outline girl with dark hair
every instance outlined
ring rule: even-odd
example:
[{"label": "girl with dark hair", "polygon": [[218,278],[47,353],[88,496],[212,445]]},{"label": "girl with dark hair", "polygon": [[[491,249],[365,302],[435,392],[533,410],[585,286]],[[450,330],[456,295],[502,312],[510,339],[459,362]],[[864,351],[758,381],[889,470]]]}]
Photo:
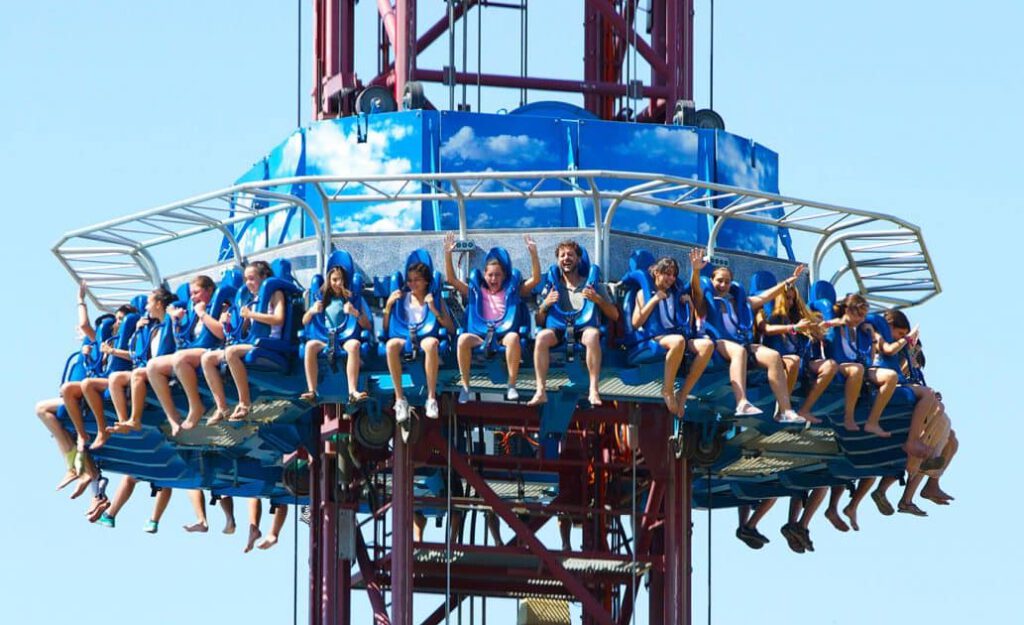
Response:
[{"label": "girl with dark hair", "polygon": [[[349,278],[341,266],[335,266],[328,273],[321,291],[321,296],[303,316],[302,321],[303,325],[309,324],[317,315],[321,315],[327,328],[336,328],[342,325],[342,321],[345,316],[352,316],[358,319],[358,326],[366,330],[372,330],[372,319],[352,303],[352,294],[346,286]],[[318,356],[328,345],[322,340],[313,339],[306,342],[304,360],[304,365],[308,390],[300,395],[301,399],[311,403],[317,403],[317,394],[319,367]],[[358,390],[358,378],[360,370],[360,352],[361,342],[356,338],[349,338],[342,346],[346,353],[346,371],[349,393],[349,404],[364,401],[368,393]]]}]

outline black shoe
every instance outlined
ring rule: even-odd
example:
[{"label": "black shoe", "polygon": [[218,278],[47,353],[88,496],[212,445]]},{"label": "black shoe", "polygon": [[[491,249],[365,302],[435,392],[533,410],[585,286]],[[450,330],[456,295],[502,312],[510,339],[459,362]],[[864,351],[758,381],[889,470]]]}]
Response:
[{"label": "black shoe", "polygon": [[795,530],[797,538],[806,551],[814,552],[814,548],[813,543],[810,538],[808,530],[798,525]]},{"label": "black shoe", "polygon": [[797,524],[791,523],[787,523],[780,529],[780,533],[786,538],[789,548],[793,551],[800,554],[804,553],[806,549],[799,537],[800,528]]},{"label": "black shoe", "polygon": [[743,542],[749,547],[753,549],[761,549],[768,540],[768,539],[758,532],[756,529],[745,526],[739,526],[736,531],[736,537]]}]

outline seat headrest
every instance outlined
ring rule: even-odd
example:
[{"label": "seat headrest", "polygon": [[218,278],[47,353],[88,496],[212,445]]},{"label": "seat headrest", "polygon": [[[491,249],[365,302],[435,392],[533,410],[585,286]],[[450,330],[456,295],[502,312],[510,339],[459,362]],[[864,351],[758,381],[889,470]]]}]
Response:
[{"label": "seat headrest", "polygon": [[419,248],[410,253],[405,264],[405,272],[407,272],[409,267],[417,263],[422,263],[426,265],[432,275],[434,271],[434,267],[431,255],[426,249]]},{"label": "seat headrest", "polygon": [[270,266],[273,273],[273,276],[289,282],[293,281],[291,269],[291,261],[285,258],[279,258],[271,262]]},{"label": "seat headrest", "polygon": [[236,289],[240,288],[244,281],[243,272],[237,268],[228,268],[224,273],[218,286],[221,287],[228,287]]},{"label": "seat headrest", "polygon": [[351,256],[347,251],[338,249],[331,253],[326,266],[326,272],[324,278],[329,274],[332,269],[336,267],[341,267],[345,276],[345,288],[350,289],[352,285],[352,280],[354,276],[354,262]]},{"label": "seat headrest", "polygon": [[131,299],[130,304],[137,312],[141,313],[145,311],[148,299],[148,295],[140,295],[135,296]]},{"label": "seat headrest", "polygon": [[499,264],[504,272],[505,280],[502,286],[506,285],[508,280],[512,277],[512,266],[510,254],[504,247],[492,247],[485,258],[484,267],[495,259]]},{"label": "seat headrest", "polygon": [[835,287],[829,282],[821,280],[814,283],[811,288],[811,300],[826,300],[833,305],[837,302],[837,297]]},{"label": "seat headrest", "polygon": [[650,266],[656,261],[652,253],[645,249],[636,249],[631,255],[629,259],[629,267],[630,271],[647,271]]},{"label": "seat headrest", "polygon": [[749,293],[756,294],[771,288],[779,283],[776,277],[772,272],[765,270],[754,272],[751,277],[750,282]]},{"label": "seat headrest", "polygon": [[882,314],[877,312],[868,314],[865,321],[872,326],[882,337],[887,343],[892,343],[892,335],[890,326]]},{"label": "seat headrest", "polygon": [[190,302],[190,285],[188,281],[178,286],[175,292],[176,301],[172,302],[177,306],[186,309]]},{"label": "seat headrest", "polygon": [[589,255],[586,248],[581,245],[580,248],[581,252],[581,256],[579,261],[578,270],[579,275],[585,277],[589,276],[590,266],[591,265]]}]

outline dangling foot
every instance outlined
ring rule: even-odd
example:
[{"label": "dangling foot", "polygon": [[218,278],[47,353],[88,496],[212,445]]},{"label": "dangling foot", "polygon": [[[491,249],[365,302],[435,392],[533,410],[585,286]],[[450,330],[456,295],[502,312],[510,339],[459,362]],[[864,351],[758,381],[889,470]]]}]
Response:
[{"label": "dangling foot", "polygon": [[249,553],[253,549],[256,542],[262,535],[260,529],[255,525],[250,524],[249,531],[249,535],[247,544],[242,553]]},{"label": "dangling foot", "polygon": [[948,505],[948,503],[954,499],[951,495],[947,494],[938,487],[934,487],[926,486],[920,493],[922,497],[940,505]]},{"label": "dangling foot", "polygon": [[98,427],[97,435],[94,441],[89,447],[90,450],[96,450],[102,448],[109,439],[110,435],[105,428],[99,429]]},{"label": "dangling foot", "polygon": [[663,389],[662,394],[666,407],[670,414],[678,414],[679,410],[679,407],[676,395],[674,389],[669,390]]},{"label": "dangling foot", "polygon": [[438,419],[439,415],[439,410],[438,403],[436,399],[432,397],[428,397],[425,403],[425,414],[427,418],[434,419]]},{"label": "dangling foot", "polygon": [[505,400],[511,402],[516,402],[520,399],[520,395],[515,385],[516,384],[510,384],[507,389],[505,396]]},{"label": "dangling foot", "polygon": [[459,404],[465,404],[471,401],[471,395],[470,391],[468,387],[464,385],[460,389],[457,400]]},{"label": "dangling foot", "polygon": [[245,421],[250,412],[250,405],[239,403],[228,419],[229,422],[238,422]]},{"label": "dangling foot", "polygon": [[205,533],[208,531],[208,527],[207,523],[201,521],[197,521],[196,523],[189,525],[184,525],[183,528],[186,532],[191,533]]},{"label": "dangling foot", "polygon": [[78,452],[85,452],[89,444],[89,439],[87,435],[79,435],[76,439],[76,448]]},{"label": "dangling foot", "polygon": [[217,408],[211,416],[207,421],[207,426],[212,426],[222,422],[226,419],[228,415],[228,411],[225,409],[221,409]]},{"label": "dangling foot", "polygon": [[531,399],[527,402],[527,406],[534,407],[539,406],[547,402],[546,389],[538,389]]},{"label": "dangling foot", "polygon": [[369,400],[369,396],[367,392],[361,391],[357,391],[349,394],[348,399],[348,405],[357,405],[365,402]]},{"label": "dangling foot", "polygon": [[308,403],[314,406],[318,405],[319,401],[318,395],[315,390],[309,390],[299,395],[300,400]]},{"label": "dangling foot", "polygon": [[588,401],[592,407],[597,407],[602,405],[603,403],[597,390],[591,390],[588,396]]},{"label": "dangling foot", "polygon": [[905,502],[901,500],[898,504],[897,508],[899,512],[909,514],[920,517],[927,517],[928,513],[920,508],[914,502]]},{"label": "dangling foot", "polygon": [[112,426],[106,428],[107,434],[127,434],[141,429],[141,424],[136,426],[132,421],[120,421]]},{"label": "dangling foot", "polygon": [[96,523],[104,514],[106,510],[110,508],[111,503],[105,498],[99,500],[98,504],[92,509],[86,519],[91,523]]},{"label": "dangling foot", "polygon": [[846,532],[850,531],[850,527],[846,523],[839,515],[835,509],[829,508],[824,515],[839,532]]},{"label": "dangling foot", "polygon": [[848,505],[842,509],[842,513],[849,518],[849,523],[851,528],[855,531],[859,531],[859,526],[857,522],[857,510]]},{"label": "dangling foot", "polygon": [[748,400],[744,399],[737,404],[735,412],[735,416],[755,416],[763,414],[763,411],[755,406],[750,402]]},{"label": "dangling foot", "polygon": [[846,431],[851,432],[860,432],[860,427],[855,421],[851,420],[844,419],[843,427]]},{"label": "dangling foot", "polygon": [[230,535],[234,534],[236,530],[235,518],[231,517],[226,520],[225,528],[221,532],[226,535]]},{"label": "dangling foot", "polygon": [[909,440],[902,446],[907,455],[926,459],[930,457],[934,454],[934,448],[926,444],[920,439],[916,439],[912,440]]},{"label": "dangling foot", "polygon": [[261,550],[266,550],[271,548],[276,545],[278,541],[278,536],[271,534],[267,538],[260,542],[257,548]]},{"label": "dangling foot", "polygon": [[681,390],[676,394],[676,399],[678,407],[676,414],[679,419],[683,419],[685,413],[686,407],[686,403],[688,398]]},{"label": "dangling foot", "polygon": [[180,434],[182,429],[180,423],[175,422],[171,421],[170,424],[170,437],[175,438]]},{"label": "dangling foot", "polygon": [[198,424],[202,416],[202,412],[199,410],[194,411],[190,410],[186,416],[185,420],[181,424],[181,429],[186,430],[191,430]]},{"label": "dangling foot", "polygon": [[157,534],[159,526],[159,521],[149,520],[144,527],[144,532],[151,534]]},{"label": "dangling foot", "polygon": [[796,413],[807,422],[813,425],[817,425],[823,423],[822,419],[820,419],[807,412],[799,411],[801,412]]},{"label": "dangling foot", "polygon": [[395,400],[394,406],[395,418],[396,424],[400,425],[408,421],[410,417],[410,407],[408,401],[404,397]]},{"label": "dangling foot", "polygon": [[62,479],[58,484],[56,488],[57,491],[61,490],[67,486],[72,482],[79,477],[79,473],[72,468],[69,468]]},{"label": "dangling foot", "polygon": [[76,499],[84,493],[93,479],[92,475],[85,473],[79,479],[76,487],[69,499]]},{"label": "dangling foot", "polygon": [[882,429],[880,425],[866,424],[863,431],[874,434],[881,438],[890,438],[892,434]]},{"label": "dangling foot", "polygon": [[884,492],[875,489],[870,495],[880,513],[885,516],[890,516],[894,514],[894,510],[890,502],[888,501]]}]

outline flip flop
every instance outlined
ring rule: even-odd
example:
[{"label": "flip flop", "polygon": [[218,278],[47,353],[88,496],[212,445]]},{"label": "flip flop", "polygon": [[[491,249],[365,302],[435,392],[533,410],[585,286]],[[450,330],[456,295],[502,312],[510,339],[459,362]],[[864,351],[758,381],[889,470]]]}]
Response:
[{"label": "flip flop", "polygon": [[223,421],[228,416],[226,411],[217,409],[211,417],[207,421],[206,425],[209,426],[215,425]]},{"label": "flip flop", "polygon": [[917,506],[916,504],[912,503],[907,504],[901,501],[899,503],[897,508],[899,512],[909,514],[920,517],[927,517],[928,513]]}]

